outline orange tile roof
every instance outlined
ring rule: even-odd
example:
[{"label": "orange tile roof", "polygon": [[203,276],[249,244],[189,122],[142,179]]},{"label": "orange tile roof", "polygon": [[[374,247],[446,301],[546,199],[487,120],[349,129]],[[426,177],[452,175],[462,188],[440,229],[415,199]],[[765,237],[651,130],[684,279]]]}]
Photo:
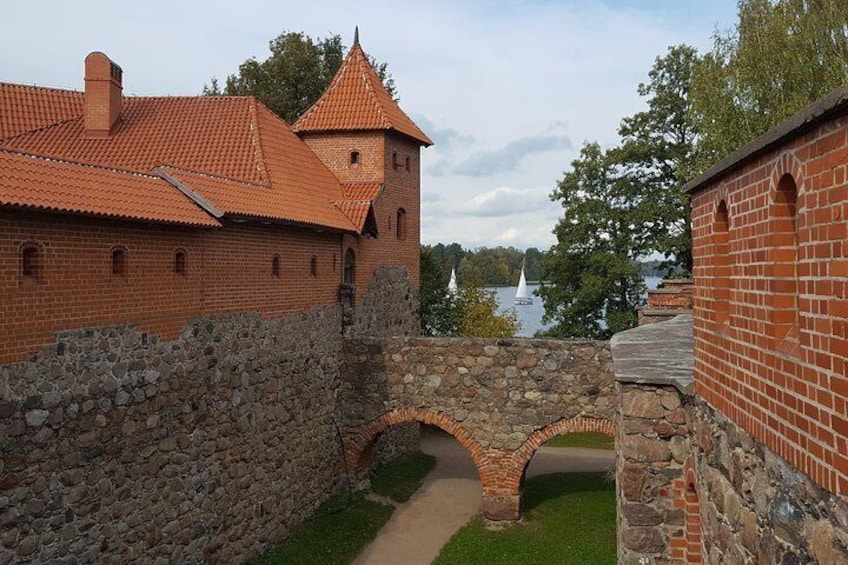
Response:
[{"label": "orange tile roof", "polygon": [[29,131],[41,128],[80,116],[83,112],[83,92],[5,83],[0,83],[0,139],[11,137]]},{"label": "orange tile roof", "polygon": [[0,147],[72,161],[150,174],[155,167],[168,165],[178,179],[226,213],[275,219],[323,226],[346,231],[358,231],[343,212],[334,206],[334,202],[348,200],[339,181],[285,122],[252,97],[140,97],[124,99],[120,123],[112,136],[104,139],[85,138],[82,116],[0,141]]},{"label": "orange tile roof", "polygon": [[375,200],[381,193],[383,189],[383,183],[377,182],[350,182],[342,184],[342,189],[344,194],[345,200],[356,201],[360,201],[364,200],[371,201]]},{"label": "orange tile roof", "polygon": [[0,206],[86,214],[110,217],[208,227],[216,227],[221,225],[217,220],[202,210],[182,193],[162,179],[154,176],[46,158],[0,149]]},{"label": "orange tile roof", "polygon": [[366,201],[344,201],[335,203],[336,208],[346,216],[352,224],[356,227],[358,232],[361,233],[365,230],[365,225],[372,208],[371,203]]},{"label": "orange tile roof", "polygon": [[432,145],[432,141],[401,109],[385,89],[381,81],[373,69],[360,45],[356,44],[351,49],[323,96],[296,121],[292,128],[298,132],[353,130],[393,130],[410,137],[427,146]]},{"label": "orange tile roof", "polygon": [[2,141],[4,146],[32,153],[56,156],[69,160],[148,173],[156,165],[168,163],[191,169],[252,182],[266,182],[267,178],[256,132],[256,101],[249,97],[199,97],[124,97],[120,123],[114,134],[107,139],[93,139],[84,137],[84,122],[81,109],[78,118]]}]

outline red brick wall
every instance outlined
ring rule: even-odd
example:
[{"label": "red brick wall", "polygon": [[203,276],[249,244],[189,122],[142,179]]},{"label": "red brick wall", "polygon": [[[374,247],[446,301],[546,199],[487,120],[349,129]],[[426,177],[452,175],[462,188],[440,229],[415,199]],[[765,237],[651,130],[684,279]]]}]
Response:
[{"label": "red brick wall", "polygon": [[[345,246],[353,249],[357,258],[356,283],[360,293],[366,290],[375,268],[379,266],[404,266],[409,270],[411,283],[417,287],[419,282],[420,200],[420,146],[404,136],[387,133],[362,132],[347,134],[330,133],[324,134],[307,134],[302,137],[334,174],[343,181],[385,182],[385,189],[374,205],[379,232],[377,239],[345,236]],[[407,228],[405,239],[397,238],[397,214],[400,207],[405,210]],[[351,166],[349,162],[349,151],[360,150],[362,166]],[[393,156],[397,154],[397,168],[393,163]],[[411,167],[405,169],[407,156]]]},{"label": "red brick wall", "polygon": [[[695,337],[696,389],[701,396],[827,490],[848,497],[848,317],[848,118],[844,117],[821,126],[730,173],[694,195],[692,213],[695,265]],[[777,188],[789,173],[797,186],[797,209],[795,221],[791,217],[795,208]],[[729,232],[723,236],[718,212],[721,200],[727,204]],[[730,249],[725,261],[720,251]]]},{"label": "red brick wall", "polygon": [[[26,353],[53,342],[54,331],[131,322],[166,339],[175,338],[189,317],[232,311],[258,311],[267,317],[336,302],[341,272],[341,235],[296,228],[228,225],[215,231],[20,212],[0,212],[0,336],[0,362],[20,361]],[[39,281],[25,280],[21,274],[20,247],[28,242],[37,243],[43,253]],[[126,250],[126,277],[112,276],[111,249],[118,245]],[[187,254],[187,275],[174,275],[174,251],[182,248]],[[271,264],[274,253],[281,257],[281,277],[273,278]],[[310,275],[310,259],[317,256],[317,277]]]}]

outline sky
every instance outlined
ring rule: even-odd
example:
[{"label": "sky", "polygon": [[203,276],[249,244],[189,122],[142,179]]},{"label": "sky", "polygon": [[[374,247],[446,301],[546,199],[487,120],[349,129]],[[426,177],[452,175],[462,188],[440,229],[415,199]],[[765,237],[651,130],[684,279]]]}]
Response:
[{"label": "sky", "polygon": [[123,67],[125,95],[196,95],[211,77],[226,77],[249,57],[266,58],[270,40],[286,31],[302,31],[315,38],[339,33],[349,47],[358,24],[364,50],[387,64],[398,88],[401,106],[436,143],[422,152],[422,243],[457,242],[468,248],[504,246],[548,248],[556,241],[551,232],[564,210],[548,197],[586,140],[613,146],[620,119],[645,108],[636,86],[646,80],[653,61],[672,45],[687,43],[703,51],[710,48],[714,31],[732,28],[736,19],[736,0],[440,0],[387,2],[372,0],[244,0],[224,2],[216,0],[88,0],[66,1],[33,0],[5,5],[0,23],[0,81],[78,89],[83,89],[83,60],[90,51],[101,50]]}]

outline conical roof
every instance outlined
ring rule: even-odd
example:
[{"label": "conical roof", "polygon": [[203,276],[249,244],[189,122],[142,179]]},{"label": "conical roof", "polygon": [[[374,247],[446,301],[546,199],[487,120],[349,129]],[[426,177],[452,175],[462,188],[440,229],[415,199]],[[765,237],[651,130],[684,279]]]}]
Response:
[{"label": "conical roof", "polygon": [[393,130],[412,138],[426,146],[432,145],[432,141],[400,108],[385,88],[370,63],[358,40],[350,50],[330,84],[327,90],[316,103],[299,118],[291,128],[297,132]]}]

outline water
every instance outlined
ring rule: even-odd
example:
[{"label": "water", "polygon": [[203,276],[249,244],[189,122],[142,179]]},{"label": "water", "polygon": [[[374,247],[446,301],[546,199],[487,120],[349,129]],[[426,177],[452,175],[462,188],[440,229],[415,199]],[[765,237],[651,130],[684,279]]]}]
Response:
[{"label": "water", "polygon": [[[545,329],[550,326],[542,323],[542,318],[544,314],[544,307],[541,297],[535,296],[534,291],[539,288],[539,284],[528,284],[528,292],[533,298],[533,305],[514,306],[514,298],[518,287],[494,287],[485,289],[495,292],[499,306],[499,313],[509,309],[514,309],[521,324],[521,328],[516,335],[520,337],[532,337],[537,331]],[[649,289],[655,289],[662,279],[658,277],[644,277],[645,283]]]}]

